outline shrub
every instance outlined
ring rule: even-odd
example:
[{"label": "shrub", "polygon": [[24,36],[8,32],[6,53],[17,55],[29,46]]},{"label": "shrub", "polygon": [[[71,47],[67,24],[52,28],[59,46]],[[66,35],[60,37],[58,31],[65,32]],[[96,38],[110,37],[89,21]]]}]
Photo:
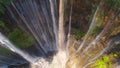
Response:
[{"label": "shrub", "polygon": [[33,37],[32,37],[29,35],[23,32],[17,28],[12,31],[14,32],[11,32],[8,36],[8,37],[10,40],[11,41],[18,47],[21,48],[25,48],[29,47],[33,45],[34,41]]},{"label": "shrub", "polygon": [[103,56],[102,59],[100,59],[96,60],[94,64],[90,66],[92,67],[90,68],[107,68],[108,65],[109,67],[112,66],[112,62],[108,61],[110,60],[110,57],[108,56]]},{"label": "shrub", "polygon": [[76,39],[80,39],[83,35],[84,37],[84,33],[82,31],[78,31],[80,32],[77,32]]}]

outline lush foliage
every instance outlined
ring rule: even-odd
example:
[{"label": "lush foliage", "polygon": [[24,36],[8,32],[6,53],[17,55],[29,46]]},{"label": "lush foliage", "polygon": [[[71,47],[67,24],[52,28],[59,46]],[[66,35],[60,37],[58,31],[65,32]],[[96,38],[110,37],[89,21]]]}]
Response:
[{"label": "lush foliage", "polygon": [[105,0],[105,3],[108,5],[106,6],[113,8],[111,9],[115,9],[119,7],[120,7],[120,0]]},{"label": "lush foliage", "polygon": [[5,6],[3,5],[7,5],[10,4],[11,0],[0,0],[0,14],[4,14],[5,10]]},{"label": "lush foliage", "polygon": [[[12,27],[12,29],[15,28],[11,33],[10,31],[12,30],[10,29],[6,26],[6,24],[1,18],[4,13],[5,15],[5,12],[6,8],[5,8],[7,4],[8,6],[11,2],[11,0],[0,0],[0,28],[3,34],[4,32],[8,34],[7,35],[11,42],[13,42],[17,47],[21,48],[25,48],[29,47],[33,45],[34,41],[33,37],[32,37],[29,35],[23,32],[19,29],[16,27]],[[0,51],[1,54],[8,54],[10,51],[5,48],[1,48]]]},{"label": "lush foliage", "polygon": [[107,68],[106,64],[109,60],[109,57],[107,56],[105,56],[101,59],[99,59],[95,61],[95,63],[90,67],[93,68]]},{"label": "lush foliage", "polygon": [[113,62],[111,62],[111,59],[118,57],[118,55],[116,54],[112,54],[110,55],[106,55],[101,58],[103,59],[100,59],[96,60],[94,64],[90,66],[92,67],[90,68],[107,68],[112,66],[113,64]]},{"label": "lush foliage", "polygon": [[17,28],[15,29],[14,30],[14,31],[9,34],[9,38],[17,47],[22,48],[26,48],[31,46],[32,44],[33,46],[34,41],[33,37],[32,37],[29,35],[23,32]]}]

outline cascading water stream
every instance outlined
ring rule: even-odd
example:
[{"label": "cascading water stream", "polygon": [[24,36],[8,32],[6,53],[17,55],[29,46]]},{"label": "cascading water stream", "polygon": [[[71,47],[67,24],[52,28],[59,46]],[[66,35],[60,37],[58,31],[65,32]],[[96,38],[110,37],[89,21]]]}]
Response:
[{"label": "cascading water stream", "polygon": [[[64,4],[63,6],[64,1],[62,0],[60,0],[59,17],[59,21],[58,21],[57,17],[58,19],[58,13],[56,12],[57,2],[56,0],[45,0],[47,1],[42,0],[44,1],[40,0],[42,1],[36,0],[24,0],[26,1],[19,0],[19,1],[15,2],[17,1],[12,1],[12,5],[13,7],[16,11],[18,15],[26,26],[30,31],[35,38],[37,42],[38,42],[40,47],[42,48],[44,53],[46,54],[50,51],[53,51],[58,52],[53,58],[53,60],[50,65],[49,62],[44,59],[38,59],[40,60],[31,66],[34,67],[34,66],[38,68],[40,67],[44,68],[48,68],[49,65],[49,68],[56,68],[60,67],[65,68],[65,66],[67,59],[65,44],[64,39],[64,30],[63,26],[64,18]],[[13,17],[14,21],[15,19],[19,25],[22,22],[18,22],[16,17],[17,17],[9,7],[8,8],[7,6],[8,10]],[[44,64],[46,64],[46,66],[41,66]],[[58,24],[59,25],[59,29],[58,26]],[[59,24],[58,23],[56,22],[59,22]]]},{"label": "cascading water stream", "polygon": [[108,51],[110,50],[108,49],[112,49],[111,48],[116,46],[116,45],[120,44],[120,38],[119,40],[120,36],[119,35],[115,37],[107,43],[107,46],[98,53],[95,55],[95,57],[89,60],[88,64],[87,64],[82,68],[87,68],[87,66],[88,66],[93,63],[94,63],[96,59],[97,59],[103,54]]},{"label": "cascading water stream", "polygon": [[[29,31],[34,37],[38,44],[38,47],[41,49],[45,56],[48,56],[49,52],[53,52],[54,54],[52,57],[52,61],[50,61],[46,60],[46,58],[38,56],[29,55],[29,54],[14,46],[6,37],[1,34],[0,35],[0,43],[3,47],[7,48],[23,57],[25,59],[31,64],[31,68],[66,68],[66,63],[70,61],[67,61],[72,57],[69,52],[70,39],[71,23],[71,19],[73,11],[72,6],[71,7],[70,14],[69,27],[66,44],[65,45],[65,41],[64,24],[64,4],[64,0],[59,0],[59,2],[56,1],[58,0],[17,0],[19,1],[13,0],[11,4],[12,5],[11,7],[7,6],[6,7],[9,12],[10,16],[12,16],[12,18],[24,31],[24,28],[27,28]],[[83,41],[75,52],[75,56],[76,58],[76,54],[82,58],[86,58],[84,59],[88,61],[84,63],[81,66],[81,68],[88,68],[86,67],[93,63],[94,63],[96,59],[100,57],[106,51],[114,45],[114,44],[111,43],[114,41],[111,41],[102,49],[93,56],[92,57],[88,55],[87,54],[88,51],[91,46],[92,46],[91,44],[87,46],[86,41],[87,43],[88,38],[92,33],[97,24],[97,15],[100,9],[100,7],[101,3],[97,8],[94,14],[91,24],[87,33]],[[92,44],[97,42],[103,35],[109,26],[110,24],[115,18],[118,14],[118,12],[105,26],[101,33],[97,35],[97,36],[95,39],[92,43]],[[73,64],[74,65],[70,67],[72,68],[78,68],[76,64]],[[59,12],[57,11],[58,9],[58,2],[59,4]],[[80,56],[78,52],[81,52],[81,54]],[[120,43],[118,39],[117,43]],[[82,64],[82,63],[82,61],[78,62]],[[83,49],[82,53],[81,51],[81,49]],[[82,48],[85,46],[85,49]],[[82,54],[85,53],[86,55]],[[75,45],[75,43],[72,44]],[[117,39],[112,39],[115,40]]]},{"label": "cascading water stream", "polygon": [[99,8],[98,6],[94,14],[91,24],[87,33],[85,36],[84,40],[83,41],[80,45],[76,52],[77,53],[81,50],[84,45],[86,45],[86,42],[88,38],[91,34],[93,30],[96,26],[97,22],[96,24],[97,18],[96,17],[98,13],[99,9]]},{"label": "cascading water stream", "polygon": [[[48,40],[47,43],[45,39],[47,38],[44,38],[46,34],[46,33],[42,31],[46,29],[43,27],[47,25],[43,25],[43,23],[38,23],[42,21],[41,19],[42,18],[38,16],[40,15],[38,9],[36,9],[34,8],[39,8],[36,6],[36,2],[34,2],[34,5],[31,0],[27,2],[27,0],[25,2],[25,4],[21,2],[20,1],[20,5],[15,3],[16,4],[12,3],[13,6],[16,10],[19,15],[26,25],[33,35],[38,42],[45,53],[47,53],[47,52],[44,46],[42,45],[46,45],[42,43],[45,42],[46,42],[47,45],[46,46],[50,43],[49,42]],[[44,39],[42,41],[40,38],[41,37]],[[27,14],[28,18],[25,18]],[[32,11],[30,11],[30,9],[33,9]],[[33,10],[37,10],[35,11],[37,12],[33,11]],[[38,29],[39,26],[40,29]],[[33,23],[36,22],[35,24]],[[23,8],[23,12],[22,10]],[[27,8],[28,10],[26,10]],[[29,25],[28,23],[29,21]],[[41,34],[42,36],[40,36]]]},{"label": "cascading water stream", "polygon": [[25,62],[19,59],[15,59],[11,57],[7,57],[2,55],[0,55],[0,64],[1,62],[0,66],[3,65],[8,65],[12,64],[13,65],[17,63],[15,62],[20,63],[25,63]]},{"label": "cascading water stream", "polygon": [[71,29],[71,25],[72,13],[73,7],[72,6],[74,5],[71,5],[70,11],[69,22],[69,28],[67,37],[66,48],[68,54],[69,56],[69,51],[70,39]]},{"label": "cascading water stream", "polygon": [[35,63],[38,59],[34,58],[28,54],[24,52],[16,47],[4,36],[0,33],[0,45],[8,49],[9,49],[14,52],[20,55],[24,58],[31,63]]},{"label": "cascading water stream", "polygon": [[92,45],[96,45],[96,44],[104,34],[109,28],[109,27],[114,19],[118,16],[116,15],[119,15],[120,11],[119,9],[115,14],[108,22],[103,29],[97,36],[95,39],[96,40],[94,40],[90,43],[91,44],[87,46],[89,47],[86,47],[84,51],[87,51]]}]

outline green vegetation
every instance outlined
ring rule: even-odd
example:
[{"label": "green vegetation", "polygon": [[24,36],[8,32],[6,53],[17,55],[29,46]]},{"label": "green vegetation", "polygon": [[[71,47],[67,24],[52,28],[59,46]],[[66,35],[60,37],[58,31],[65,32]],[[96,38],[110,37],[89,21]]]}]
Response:
[{"label": "green vegetation", "polygon": [[[26,48],[30,46],[34,43],[34,41],[33,37],[32,37],[29,35],[23,32],[19,29],[16,27],[12,27],[15,29],[11,32],[8,32],[12,30],[7,27],[5,22],[1,21],[0,22],[0,28],[2,31],[2,33],[6,33],[6,34],[10,40],[11,41],[18,47],[21,48]],[[2,52],[0,48],[0,50],[1,52],[6,53],[7,53],[8,50],[4,49],[6,50],[2,49]]]},{"label": "green vegetation", "polygon": [[[101,11],[98,16],[97,20],[96,21],[97,25],[100,24],[104,16],[105,16],[103,11]],[[102,27],[100,26],[96,26],[93,31],[93,35],[97,35],[100,31],[100,30]]]},{"label": "green vegetation", "polygon": [[1,3],[0,6],[0,14],[4,14],[5,10],[4,5],[3,7]]},{"label": "green vegetation", "polygon": [[116,58],[119,56],[116,54],[112,54],[110,55],[106,55],[101,58],[103,59],[99,59],[94,62],[95,63],[91,65],[91,68],[107,68],[112,66],[113,64],[113,62],[111,62],[111,59]]},{"label": "green vegetation", "polygon": [[93,32],[93,35],[97,35],[99,33],[100,29],[101,28],[97,27],[93,30],[92,34]]},{"label": "green vegetation", "polygon": [[0,21],[0,29],[1,29],[5,32],[9,31],[8,30],[8,29],[3,21]]},{"label": "green vegetation", "polygon": [[[33,37],[17,28],[18,27],[9,26],[13,28],[8,29],[10,28],[6,26],[8,25],[4,24],[7,22],[1,20],[1,18],[0,19],[0,29],[7,33],[8,37],[13,44],[15,44],[16,47],[21,48],[27,48],[33,45],[35,40],[34,39]],[[74,15],[76,16],[71,18],[74,18],[71,20],[76,19],[74,21],[76,22],[74,23],[81,21],[79,22],[84,22],[85,19],[85,24],[86,26],[83,28],[88,27],[87,25],[90,24],[90,22],[91,22],[94,15],[94,13],[99,4],[92,4],[93,9],[91,9],[92,10],[90,15],[89,13],[89,16],[87,16],[90,11],[90,6],[89,8],[88,6],[88,10],[85,10],[84,8],[84,11],[78,11],[81,12]],[[108,10],[109,8],[116,9],[119,7],[120,7],[120,0],[103,0],[105,3],[104,9],[103,7],[100,12],[99,11],[97,16],[95,17],[97,18],[96,22],[97,20],[96,24],[102,23],[101,22],[103,19],[105,13],[109,13],[107,12],[103,12],[104,10]],[[91,68],[107,68],[113,65],[113,62],[110,60],[115,58],[119,56],[116,54],[112,54],[112,57],[107,55],[104,56],[96,60],[94,64],[91,65]],[[1,15],[0,17],[2,17],[2,14],[4,14],[6,9],[5,10],[5,5],[9,5],[11,1],[12,0],[0,0],[0,15]],[[78,39],[79,39],[85,35],[87,38],[90,35],[86,35],[83,33],[85,32],[84,29],[79,29],[78,31],[76,27],[76,29],[75,28],[74,33],[76,33],[75,38]],[[82,6],[82,4],[78,4],[78,6],[75,4],[73,5],[73,9],[74,9],[73,13],[77,13],[75,11],[79,10],[83,10],[83,8],[85,7],[82,7],[87,5],[85,4],[84,2]],[[98,34],[99,33],[101,28],[104,28],[100,26],[96,26],[92,33],[93,35],[93,36]],[[4,48],[0,48],[0,54],[8,54],[11,52],[8,49]],[[86,2],[87,4],[91,4],[92,0],[86,0]],[[80,7],[81,7],[81,9],[77,9],[77,10],[74,8],[75,6]],[[86,24],[86,22],[90,21],[89,22],[88,24]],[[87,21],[86,20],[89,18],[89,20]],[[81,26],[83,25],[80,23],[81,24],[80,26]],[[81,15],[80,17],[78,16]],[[104,20],[103,22],[105,23]],[[79,21],[77,21],[78,19]],[[78,28],[79,26],[77,26]],[[114,49],[116,49],[115,47]],[[106,6],[108,7],[105,7]],[[12,30],[13,29],[15,30]],[[9,31],[6,31],[7,30]],[[80,30],[82,31],[79,31]],[[11,31],[13,32],[10,32]]]},{"label": "green vegetation", "polygon": [[11,1],[12,0],[0,0],[0,14],[4,14],[5,10],[5,5],[9,5]]},{"label": "green vegetation", "polygon": [[[11,42],[13,42],[17,47],[22,48],[27,48],[33,45],[34,41],[33,37],[32,37],[26,33],[21,31],[21,30],[16,27],[12,27],[15,29],[11,32],[8,31],[12,31],[6,26],[5,22],[1,21],[0,22],[0,28],[2,31],[4,33],[9,32],[5,35],[7,35]],[[9,51],[3,48],[4,49],[0,49],[0,52],[6,53],[10,52]]]},{"label": "green vegetation", "polygon": [[113,8],[111,9],[115,9],[119,7],[120,7],[120,0],[105,0],[105,3],[108,5],[106,6]]},{"label": "green vegetation", "polygon": [[95,12],[98,6],[97,4],[92,4],[92,10],[90,14],[88,15],[89,21],[89,23],[91,23]]},{"label": "green vegetation", "polygon": [[4,21],[1,19],[2,15],[1,14],[5,14],[5,8],[6,10],[5,5],[9,5],[11,1],[12,0],[0,0],[0,28],[1,30],[2,28],[3,32],[6,32],[8,30],[6,26],[5,25]]},{"label": "green vegetation", "polygon": [[117,54],[113,54],[113,58],[114,56],[115,58],[119,56]]},{"label": "green vegetation", "polygon": [[21,31],[21,30],[17,28],[12,31],[14,32],[11,32],[8,36],[8,37],[10,40],[11,41],[18,47],[21,48],[27,48],[33,45],[34,41],[33,37],[32,37],[29,35]]},{"label": "green vegetation", "polygon": [[[101,59],[99,59],[95,61],[95,63],[90,67],[93,68],[107,68],[106,62],[107,63],[108,62],[110,58],[107,56],[105,56]],[[110,61],[109,65],[111,63],[112,64]]]},{"label": "green vegetation", "polygon": [[[17,47],[22,48],[27,48],[33,45],[34,41],[33,37],[32,37],[29,35],[23,32],[19,29],[16,27],[12,27],[15,28],[12,32],[8,32],[12,30],[10,29],[6,26],[6,23],[2,20],[1,16],[2,17],[4,13],[5,15],[5,9],[6,11],[5,5],[9,5],[11,2],[11,0],[0,0],[0,28],[2,31],[2,33],[8,33],[5,35],[7,35],[11,42],[13,42],[13,45],[14,43]],[[4,48],[0,48],[0,53],[3,54],[9,54],[10,52],[8,49]]]},{"label": "green vegetation", "polygon": [[0,54],[9,54],[10,52],[11,51],[5,48],[1,48],[0,50]]},{"label": "green vegetation", "polygon": [[76,39],[80,39],[83,35],[84,37],[84,33],[82,31],[78,31],[76,37]]},{"label": "green vegetation", "polygon": [[9,5],[11,2],[11,0],[1,0],[0,3]]},{"label": "green vegetation", "polygon": [[0,21],[0,28],[5,28],[5,23],[2,21]]},{"label": "green vegetation", "polygon": [[103,11],[102,10],[99,14],[98,18],[97,19],[97,23],[101,23],[100,22],[103,18],[105,16],[105,12]]}]

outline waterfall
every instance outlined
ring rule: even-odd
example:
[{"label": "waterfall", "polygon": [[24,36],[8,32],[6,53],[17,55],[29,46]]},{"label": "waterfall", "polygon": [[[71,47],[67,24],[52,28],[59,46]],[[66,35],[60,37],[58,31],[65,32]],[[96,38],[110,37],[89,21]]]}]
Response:
[{"label": "waterfall", "polygon": [[[48,68],[48,65],[51,68],[52,68],[59,65],[60,67],[65,68],[65,64],[67,60],[66,50],[65,46],[66,48],[64,37],[65,39],[64,33],[64,29],[63,25],[64,21],[64,1],[62,0],[60,0],[59,12],[57,12],[58,8],[57,0],[23,0],[15,1],[13,0],[12,3],[11,2],[13,8],[15,9],[16,13],[22,21],[22,22],[17,21],[19,20],[12,9],[10,9],[12,8],[7,6],[7,8],[14,21],[16,21],[17,25],[18,23],[22,29],[24,29],[22,24],[24,24],[25,28],[26,26],[27,28],[34,37],[35,39],[39,44],[38,46],[41,48],[42,48],[42,50],[45,55],[49,53],[49,51],[57,52],[57,53],[54,57],[53,55],[53,60],[50,65],[49,62],[44,59],[41,58],[41,59],[36,60],[36,62],[32,63],[31,67],[35,67],[34,66],[39,68],[40,67],[44,68]],[[45,66],[41,66],[44,64],[46,64]],[[59,18],[58,16],[59,13]]]},{"label": "waterfall", "polygon": [[[64,25],[65,21],[64,22],[65,10],[65,0],[12,0],[11,5],[12,6],[4,6],[6,7],[9,14],[15,22],[22,30],[27,32],[31,34],[34,38],[37,43],[38,43],[37,46],[44,55],[44,57],[31,55],[21,49],[17,47],[6,37],[1,33],[0,34],[0,44],[1,46],[6,48],[19,55],[29,62],[31,68],[66,68],[67,64],[69,64],[69,67],[72,68],[78,68],[79,65],[80,67],[81,68],[86,68],[90,65],[94,63],[98,58],[115,45],[119,44],[120,42],[117,38],[107,41],[107,42],[104,48],[99,49],[101,50],[96,50],[96,52],[93,52],[92,49],[96,49],[91,45],[96,45],[96,44],[104,34],[105,34],[113,20],[115,20],[115,19],[119,13],[118,11],[112,18],[111,16],[111,18],[104,27],[102,31],[98,34],[92,42],[88,43],[87,44],[88,39],[91,35],[94,29],[97,25],[97,23],[98,17],[97,19],[98,14],[101,9],[101,6],[102,0],[97,8],[93,16],[93,18],[90,25],[88,30],[84,37],[83,41],[82,42],[80,41],[74,40],[72,47],[70,43],[71,37],[70,39],[71,30],[72,16],[74,11],[73,8],[73,4],[71,5],[70,10],[69,23],[68,27],[69,27],[68,31],[67,40],[65,40],[66,37],[64,29]],[[69,52],[71,51],[69,47],[70,47],[74,49],[73,50],[73,54]],[[76,48],[75,50],[74,45],[79,45],[78,48]],[[51,51],[53,55],[48,55],[51,54]],[[72,65],[73,63],[73,67]]]},{"label": "waterfall", "polygon": [[[57,43],[56,38],[57,40],[57,34],[56,36],[57,31],[56,27],[55,27],[57,23],[54,18],[55,18],[52,10],[52,14],[51,11],[49,10],[51,10],[49,5],[46,5],[49,4],[49,2],[47,1],[42,1],[28,0],[30,1],[26,0],[24,2],[20,1],[17,3],[18,2],[14,2],[16,3],[12,2],[12,5],[16,10],[20,17],[23,21],[26,26],[30,31],[33,35],[36,40],[39,44],[39,45],[43,50],[45,54],[49,51],[56,51],[58,50],[56,45]],[[44,3],[48,3],[46,4]],[[52,19],[51,17],[52,15]]]},{"label": "waterfall", "polygon": [[0,45],[11,50],[12,51],[20,55],[24,58],[31,63],[35,63],[37,60],[37,59],[32,57],[28,54],[16,47],[14,47],[16,46],[12,44],[5,36],[0,33]]}]

